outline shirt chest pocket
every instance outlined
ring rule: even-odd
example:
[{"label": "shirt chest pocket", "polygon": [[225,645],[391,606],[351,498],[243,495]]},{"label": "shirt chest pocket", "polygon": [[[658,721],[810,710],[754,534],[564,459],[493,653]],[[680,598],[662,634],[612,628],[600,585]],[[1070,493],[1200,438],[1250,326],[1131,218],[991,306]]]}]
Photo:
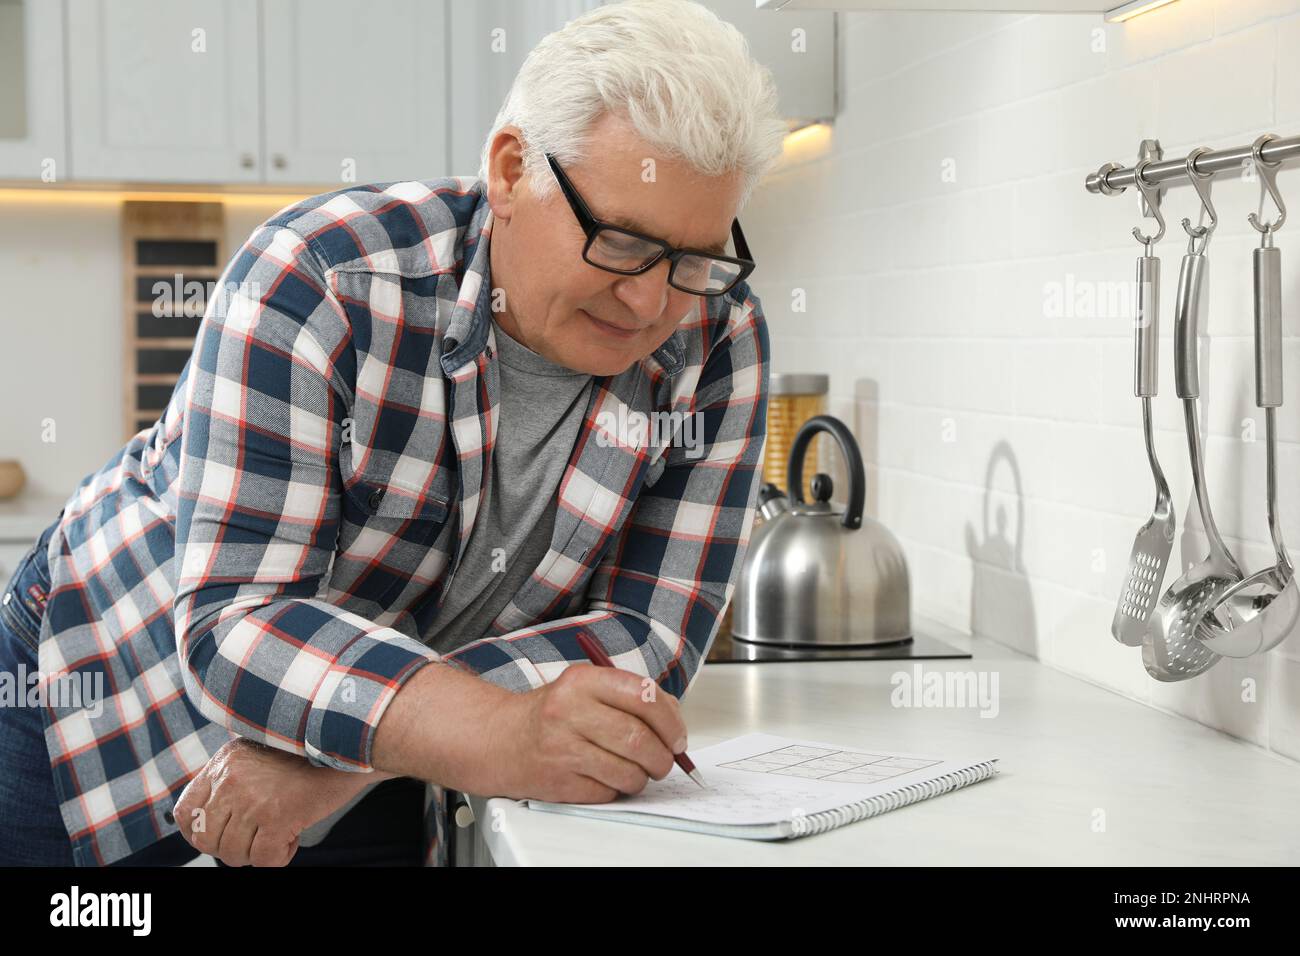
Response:
[{"label": "shirt chest pocket", "polygon": [[354,469],[346,451],[341,457],[342,496],[339,552],[353,552],[360,561],[382,560],[386,563],[402,565],[397,570],[414,571],[426,547],[447,522],[456,493],[455,474],[444,462],[422,466],[425,470],[411,481],[394,478],[391,457],[366,459],[361,469]]},{"label": "shirt chest pocket", "polygon": [[342,507],[345,522],[400,534],[403,526],[412,525],[409,531],[418,532],[442,524],[448,516],[454,491],[450,477],[441,472],[435,479],[429,489],[417,492],[410,491],[380,477],[362,474],[352,476],[344,482]]},{"label": "shirt chest pocket", "polygon": [[431,558],[431,549],[439,546],[440,535],[447,529],[454,491],[450,476],[443,474],[435,478],[427,491],[412,493],[377,475],[359,474],[346,480],[341,498],[341,515],[332,580],[334,587],[360,599],[371,601],[383,608],[391,607],[407,591],[412,577]]},{"label": "shirt chest pocket", "polygon": [[[344,523],[395,533],[419,535],[430,527],[445,523],[456,491],[455,455],[448,445],[450,437],[444,428],[423,420],[414,433],[401,417],[385,409],[384,405],[359,397],[349,419],[351,423],[339,455]],[[410,396],[397,396],[405,401]]]}]

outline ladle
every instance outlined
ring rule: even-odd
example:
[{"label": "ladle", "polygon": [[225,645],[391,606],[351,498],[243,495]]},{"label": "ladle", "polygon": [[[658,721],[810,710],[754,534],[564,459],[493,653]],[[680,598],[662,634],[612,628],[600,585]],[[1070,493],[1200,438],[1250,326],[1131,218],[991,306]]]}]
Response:
[{"label": "ladle", "polygon": [[1257,571],[1225,591],[1197,629],[1196,636],[1204,646],[1218,654],[1236,658],[1247,657],[1274,647],[1292,632],[1300,615],[1300,590],[1282,538],[1278,511],[1276,465],[1276,409],[1282,405],[1282,330],[1280,250],[1273,245],[1274,232],[1285,222],[1286,210],[1276,186],[1276,169],[1263,162],[1261,149],[1272,137],[1263,135],[1253,146],[1254,158],[1263,186],[1280,210],[1277,220],[1265,223],[1252,213],[1250,224],[1261,233],[1261,245],[1253,252],[1256,380],[1256,405],[1265,410],[1267,518],[1277,560],[1275,565]]}]

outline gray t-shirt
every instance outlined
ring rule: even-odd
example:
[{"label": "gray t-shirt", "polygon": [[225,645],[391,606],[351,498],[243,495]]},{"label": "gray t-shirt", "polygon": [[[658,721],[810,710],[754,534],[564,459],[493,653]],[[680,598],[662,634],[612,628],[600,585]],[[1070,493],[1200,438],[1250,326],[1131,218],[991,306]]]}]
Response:
[{"label": "gray t-shirt", "polygon": [[497,441],[491,457],[487,491],[464,554],[437,615],[425,636],[425,642],[440,653],[448,653],[483,636],[493,621],[536,568],[549,549],[554,525],[557,491],[585,416],[593,376],[558,365],[509,337],[494,319],[499,379]]},{"label": "gray t-shirt", "polygon": [[[509,337],[494,320],[499,388],[497,439],[491,458],[488,488],[464,554],[442,605],[424,640],[439,653],[448,653],[483,636],[495,618],[533,572],[547,552],[553,532],[558,487],[584,419],[593,380],[592,376],[554,363]],[[304,831],[299,845],[312,847],[322,841],[336,822],[374,788],[373,783],[328,817]]]}]

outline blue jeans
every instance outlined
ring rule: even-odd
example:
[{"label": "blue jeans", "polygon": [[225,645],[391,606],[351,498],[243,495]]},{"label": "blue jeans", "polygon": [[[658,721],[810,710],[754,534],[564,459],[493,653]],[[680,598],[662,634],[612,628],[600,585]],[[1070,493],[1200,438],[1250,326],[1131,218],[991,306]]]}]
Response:
[{"label": "blue jeans", "polygon": [[[71,844],[60,812],[40,708],[24,706],[22,688],[18,686],[19,664],[31,675],[38,669],[38,643],[43,611],[43,598],[51,589],[46,549],[57,522],[56,518],[21,561],[0,598],[0,674],[11,673],[18,693],[17,706],[0,706],[0,866],[74,866]],[[314,847],[300,849],[290,865],[420,865],[423,845],[423,784],[407,777],[383,782],[338,821],[324,841]],[[178,866],[200,855],[177,832],[114,864],[128,866]]]}]

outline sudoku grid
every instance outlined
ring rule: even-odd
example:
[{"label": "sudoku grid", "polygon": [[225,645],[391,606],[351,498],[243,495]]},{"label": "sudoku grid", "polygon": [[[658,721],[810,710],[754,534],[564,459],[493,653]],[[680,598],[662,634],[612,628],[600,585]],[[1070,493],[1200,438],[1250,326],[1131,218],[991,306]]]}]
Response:
[{"label": "sudoku grid", "polygon": [[746,771],[851,783],[875,783],[904,774],[936,765],[942,761],[909,758],[795,745],[791,745],[739,760],[717,764],[721,767]]}]

